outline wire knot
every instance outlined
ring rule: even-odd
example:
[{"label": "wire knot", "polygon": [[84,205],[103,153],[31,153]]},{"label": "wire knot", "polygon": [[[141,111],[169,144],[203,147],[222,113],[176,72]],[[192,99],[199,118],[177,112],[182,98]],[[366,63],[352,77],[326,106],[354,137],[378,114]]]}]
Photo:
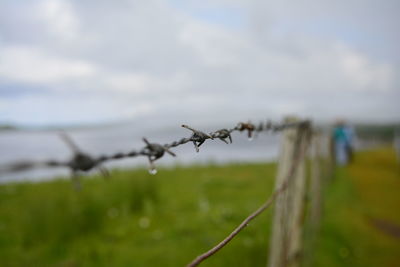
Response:
[{"label": "wire knot", "polygon": [[99,164],[99,162],[91,157],[91,156],[87,154],[82,152],[69,136],[64,132],[60,132],[60,136],[73,152],[74,155],[67,165],[71,168],[72,172],[75,173],[78,171],[82,171],[85,172],[90,170],[95,167]]},{"label": "wire knot", "polygon": [[248,138],[252,138],[252,133],[255,129],[256,128],[255,125],[250,122],[246,123],[239,123],[237,127],[239,131],[242,131],[240,132],[247,130],[248,136]]},{"label": "wire knot", "polygon": [[[232,143],[232,139],[230,131],[226,129],[221,129],[217,131],[216,130],[214,137],[218,138],[222,141],[227,144]],[[228,139],[229,139],[229,143],[225,140]]]},{"label": "wire knot", "polygon": [[143,140],[146,144],[145,150],[145,154],[146,154],[150,161],[154,161],[162,157],[164,154],[166,152],[172,156],[176,157],[176,154],[171,151],[165,146],[155,143],[151,143],[145,138],[143,138]]},{"label": "wire knot", "polygon": [[196,130],[192,128],[187,125],[182,125],[182,127],[190,130],[194,133],[192,134],[191,138],[190,138],[194,145],[197,153],[198,151],[199,153],[199,147],[208,139],[214,139],[212,136],[200,131]]},{"label": "wire knot", "polygon": [[155,174],[157,172],[155,167],[154,162],[155,161],[163,156],[166,152],[172,156],[176,157],[176,154],[169,150],[168,147],[155,143],[151,143],[145,138],[142,140],[146,143],[146,147],[144,149],[143,154],[147,156],[150,164],[150,168],[149,171],[151,174]]},{"label": "wire knot", "polygon": [[74,172],[80,171],[84,172],[88,171],[92,169],[98,165],[98,162],[92,158],[92,157],[87,154],[80,152],[76,153],[75,154],[68,164],[68,165],[72,170]]},{"label": "wire knot", "polygon": [[74,182],[76,190],[80,190],[81,188],[80,180],[77,172],[85,172],[89,171],[94,168],[98,168],[104,177],[109,177],[109,173],[108,173],[107,169],[101,166],[101,161],[98,160],[85,153],[82,152],[69,136],[66,133],[62,132],[59,134],[64,141],[70,148],[74,154],[71,160],[66,165],[71,169],[72,175],[72,179]]}]

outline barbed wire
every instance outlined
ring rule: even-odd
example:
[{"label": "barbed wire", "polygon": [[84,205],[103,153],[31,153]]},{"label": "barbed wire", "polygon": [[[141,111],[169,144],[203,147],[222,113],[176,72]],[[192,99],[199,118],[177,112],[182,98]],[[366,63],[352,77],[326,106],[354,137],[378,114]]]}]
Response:
[{"label": "barbed wire", "polygon": [[191,262],[186,267],[193,267],[197,266],[205,260],[213,255],[225,246],[237,235],[254,219],[259,215],[269,208],[276,198],[286,190],[291,182],[299,164],[301,159],[305,158],[311,137],[311,131],[309,123],[302,123],[301,126],[305,126],[301,130],[297,136],[295,142],[295,148],[293,154],[293,160],[287,175],[282,184],[279,188],[274,191],[271,195],[257,210],[252,213],[235,228],[231,233],[215,246],[209,250],[202,254],[198,256]]},{"label": "barbed wire", "polygon": [[265,123],[261,122],[256,126],[250,122],[244,123],[239,123],[234,128],[228,129],[221,129],[209,134],[194,129],[186,125],[181,126],[192,131],[192,136],[188,138],[182,138],[176,141],[162,145],[155,143],[150,143],[146,138],[142,138],[146,146],[139,150],[134,150],[124,153],[116,153],[109,155],[103,155],[96,157],[91,157],[88,153],[82,152],[79,148],[65,132],[60,133],[60,136],[63,140],[70,148],[74,154],[72,158],[68,161],[62,161],[50,160],[38,162],[32,161],[22,161],[9,164],[0,168],[3,172],[12,172],[23,171],[31,168],[40,167],[65,167],[70,168],[72,172],[86,172],[91,170],[105,162],[115,160],[140,156],[147,156],[152,167],[154,162],[164,156],[165,152],[173,156],[176,156],[170,149],[193,141],[197,153],[200,146],[208,139],[218,139],[227,144],[232,143],[232,139],[231,134],[236,131],[247,131],[248,137],[252,138],[254,132],[270,131],[277,132],[287,128],[303,125],[309,121],[301,121],[293,123],[289,123],[273,124],[270,120]]},{"label": "barbed wire", "polygon": [[145,146],[138,150],[133,150],[126,152],[120,152],[108,155],[102,155],[95,157],[81,150],[65,132],[59,133],[62,139],[72,151],[73,155],[71,159],[67,161],[48,160],[44,161],[21,161],[13,163],[0,167],[0,172],[4,173],[25,171],[32,168],[43,167],[62,167],[69,168],[74,178],[80,173],[84,173],[97,168],[103,175],[108,176],[108,172],[101,164],[110,161],[141,156],[147,157],[150,165],[149,171],[152,175],[156,173],[154,162],[163,157],[166,153],[174,157],[177,155],[170,149],[187,143],[192,142],[197,153],[199,149],[207,140],[214,140],[218,139],[227,144],[231,144],[233,141],[231,134],[234,132],[247,132],[248,138],[253,138],[254,134],[266,131],[278,132],[288,128],[301,126],[309,123],[309,120],[287,123],[274,123],[269,120],[255,124],[250,121],[245,123],[241,122],[232,128],[223,128],[207,134],[201,131],[184,124],[180,126],[191,131],[193,135],[166,144],[152,143],[147,138],[143,138]]}]

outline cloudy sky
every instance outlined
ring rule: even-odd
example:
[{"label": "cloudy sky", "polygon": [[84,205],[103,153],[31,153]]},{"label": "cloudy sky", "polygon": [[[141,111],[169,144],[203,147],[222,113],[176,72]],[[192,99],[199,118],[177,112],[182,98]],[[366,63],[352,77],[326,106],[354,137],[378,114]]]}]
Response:
[{"label": "cloudy sky", "polygon": [[400,120],[400,54],[399,49],[400,1],[396,0],[291,0],[215,0],[211,1],[171,0],[36,0],[0,0],[0,123],[14,123],[27,125],[76,124],[99,123],[133,119],[150,119],[158,121],[212,121],[233,120],[247,118],[276,118],[293,113],[321,120],[331,120],[339,116],[360,121],[387,121]]}]

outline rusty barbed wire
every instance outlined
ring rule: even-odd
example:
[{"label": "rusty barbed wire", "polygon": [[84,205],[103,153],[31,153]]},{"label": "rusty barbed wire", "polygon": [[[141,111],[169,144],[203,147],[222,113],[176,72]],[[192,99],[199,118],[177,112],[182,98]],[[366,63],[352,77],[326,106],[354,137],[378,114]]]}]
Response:
[{"label": "rusty barbed wire", "polygon": [[133,150],[126,152],[120,152],[108,155],[102,155],[95,157],[81,150],[65,132],[59,133],[62,139],[73,152],[73,157],[66,161],[51,160],[36,162],[38,161],[22,161],[9,164],[5,166],[0,166],[0,172],[6,173],[9,172],[17,172],[39,167],[60,167],[69,168],[73,178],[78,176],[78,174],[87,172],[97,168],[104,176],[108,176],[108,171],[101,164],[110,161],[141,156],[147,157],[150,165],[149,172],[154,175],[156,171],[154,163],[165,155],[165,153],[175,157],[175,153],[170,149],[191,142],[194,144],[196,152],[199,152],[199,148],[208,140],[214,140],[218,139],[227,144],[234,143],[231,134],[234,132],[241,132],[246,131],[249,139],[253,138],[254,134],[268,131],[275,132],[281,131],[288,128],[307,125],[310,121],[306,120],[289,123],[276,123],[269,120],[260,122],[256,125],[249,121],[245,123],[241,122],[232,128],[223,128],[210,133],[206,133],[184,124],[180,126],[193,132],[190,137],[185,137],[167,144],[151,143],[144,137],[145,146],[138,150]]}]

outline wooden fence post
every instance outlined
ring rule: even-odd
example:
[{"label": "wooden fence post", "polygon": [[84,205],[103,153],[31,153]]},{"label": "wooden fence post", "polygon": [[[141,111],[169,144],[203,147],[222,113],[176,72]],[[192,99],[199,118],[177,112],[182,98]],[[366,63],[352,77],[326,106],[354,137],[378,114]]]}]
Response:
[{"label": "wooden fence post", "polygon": [[316,231],[319,226],[320,216],[321,218],[322,199],[322,195],[321,164],[321,156],[320,151],[321,153],[320,142],[320,133],[315,133],[312,138],[312,142],[311,167],[310,192],[310,198],[311,202],[310,205],[310,222],[312,226]]},{"label": "wooden fence post", "polygon": [[[300,265],[303,240],[303,222],[305,202],[305,188],[306,184],[305,169],[305,156],[303,156],[296,162],[297,166],[292,177],[290,178],[287,189],[277,197],[274,210],[272,226],[272,231],[268,264],[271,267],[291,266],[295,267]],[[305,129],[297,128],[289,128],[283,131],[278,169],[276,178],[275,189],[280,188],[287,178],[295,160],[294,154],[299,152],[298,150],[304,147],[307,138],[301,131]],[[296,118],[287,118],[285,122],[293,122],[298,121]]]},{"label": "wooden fence post", "polygon": [[306,220],[305,233],[307,235],[305,239],[304,257],[302,263],[305,266],[312,266],[314,253],[319,232],[320,222],[322,214],[322,190],[323,186],[322,175],[323,168],[322,167],[322,149],[321,151],[322,136],[320,132],[314,132],[312,136],[310,149],[311,154],[310,163],[310,176],[308,188],[308,194],[309,204],[307,218]]}]

